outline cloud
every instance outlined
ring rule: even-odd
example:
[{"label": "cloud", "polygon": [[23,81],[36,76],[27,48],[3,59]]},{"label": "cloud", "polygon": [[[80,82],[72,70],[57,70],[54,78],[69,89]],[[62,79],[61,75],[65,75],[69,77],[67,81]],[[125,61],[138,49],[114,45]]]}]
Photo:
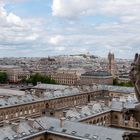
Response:
[{"label": "cloud", "polygon": [[6,18],[7,22],[11,24],[13,24],[19,26],[24,26],[24,24],[20,17],[19,17],[12,13],[11,13],[7,15]]},{"label": "cloud", "polygon": [[85,16],[90,15],[101,15],[114,17],[115,16],[119,18],[123,21],[135,20],[135,19],[139,20],[140,18],[140,1],[138,0],[117,0],[81,0],[68,0],[70,1],[64,0],[53,0],[52,9],[52,14],[55,16],[66,18],[72,18],[79,17],[85,15]]},{"label": "cloud", "polygon": [[9,46],[10,44],[12,48],[13,44],[18,46],[22,44],[26,44],[31,42],[37,40],[38,36],[39,38],[38,32],[39,31],[35,30],[35,26],[34,26],[33,22],[35,23],[34,19],[30,25],[31,21],[23,19],[11,12],[9,14],[4,7],[5,5],[4,3],[0,3],[0,35],[0,45],[3,45],[3,48],[8,45]]},{"label": "cloud", "polygon": [[64,39],[64,37],[60,35],[56,35],[56,36],[51,37],[49,41],[50,44],[55,45],[59,45]]},{"label": "cloud", "polygon": [[[53,0],[52,7],[52,15],[59,18],[60,20],[68,22],[66,28],[63,27],[63,32],[71,32],[65,36],[64,42],[60,43],[65,46],[67,41],[67,46],[70,46],[74,48],[82,49],[86,48],[87,51],[91,51],[97,54],[102,55],[106,55],[101,52],[106,52],[106,53],[110,50],[114,51],[118,57],[128,57],[128,54],[132,56],[135,52],[139,52],[140,40],[139,41],[140,28],[139,30],[140,22],[140,1],[138,0],[101,0],[68,0],[70,1],[64,0]],[[72,20],[74,24],[69,24]]]},{"label": "cloud", "polygon": [[[128,53],[133,58],[134,53],[139,51],[140,39],[139,35],[140,33],[140,1],[138,0],[86,0],[53,0],[51,7],[52,9],[52,16],[49,10],[45,11],[48,14],[44,16],[44,9],[42,12],[43,17],[36,17],[35,12],[33,15],[35,16],[31,18],[30,14],[26,17],[26,15],[22,16],[24,17],[17,16],[16,9],[13,13],[12,10],[6,10],[6,6],[5,2],[0,2],[0,56],[8,55],[21,56],[19,55],[32,56],[42,56],[62,54],[66,54],[83,53],[90,52],[96,55],[106,56],[109,50],[113,51],[118,57],[128,57]],[[16,2],[20,2],[17,0],[13,1]],[[33,10],[30,8],[30,13]],[[11,1],[5,0],[9,3]],[[19,6],[22,3],[18,3]]]},{"label": "cloud", "polygon": [[55,47],[55,51],[64,51],[65,49],[65,47]]},{"label": "cloud", "polygon": [[88,11],[89,11],[94,7],[90,5],[93,5],[93,2],[90,0],[68,0],[70,1],[64,0],[53,0],[52,9],[52,14],[55,16],[63,17],[67,17],[69,18],[81,15],[87,12]]},{"label": "cloud", "polygon": [[23,22],[21,18],[12,13],[7,13],[6,9],[4,8],[5,4],[2,2],[0,2],[0,19],[2,22],[1,21],[0,25],[6,24],[7,25],[13,26],[14,25],[19,26],[23,26],[24,23]]}]

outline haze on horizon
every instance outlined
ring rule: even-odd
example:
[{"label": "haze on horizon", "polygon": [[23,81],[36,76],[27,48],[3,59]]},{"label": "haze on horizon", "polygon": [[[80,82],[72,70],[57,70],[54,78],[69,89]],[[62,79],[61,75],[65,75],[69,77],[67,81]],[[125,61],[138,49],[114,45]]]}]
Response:
[{"label": "haze on horizon", "polygon": [[1,0],[0,3],[0,57],[39,57],[59,55],[66,54],[81,54],[89,52],[94,55],[106,57],[109,51],[113,52],[117,58],[133,58],[135,53],[139,53],[140,47],[140,1],[138,0],[98,0],[13,0],[11,3],[11,0]]}]

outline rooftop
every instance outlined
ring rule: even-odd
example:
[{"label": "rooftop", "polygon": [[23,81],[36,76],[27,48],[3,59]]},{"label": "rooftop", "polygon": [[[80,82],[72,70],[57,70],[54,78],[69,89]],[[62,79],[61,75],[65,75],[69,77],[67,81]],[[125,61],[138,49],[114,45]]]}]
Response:
[{"label": "rooftop", "polygon": [[0,88],[0,96],[21,96],[25,95],[25,91],[15,90],[11,89],[13,90],[9,89]]},{"label": "rooftop", "polygon": [[77,106],[74,108],[72,108],[68,110],[68,109],[64,111],[66,119],[69,120],[70,120],[74,121],[83,119],[89,116],[98,115],[96,114],[102,113],[108,111],[110,111],[110,107],[106,105],[102,102],[98,102],[94,101],[92,102],[91,102],[86,105],[81,106]]},{"label": "rooftop", "polygon": [[21,68],[19,66],[11,65],[0,65],[0,68],[7,68],[5,69],[9,68],[11,69],[14,68]]},{"label": "rooftop", "polygon": [[87,72],[83,73],[85,74],[81,74],[81,76],[100,76],[101,77],[112,76],[109,72],[105,71],[91,71]]},{"label": "rooftop", "polygon": [[37,89],[37,88],[40,89],[48,89],[59,90],[57,89],[61,90],[69,87],[69,86],[62,85],[58,85],[54,84],[56,85],[52,84],[44,84],[40,83],[35,86],[33,87]]},{"label": "rooftop", "polygon": [[[60,120],[55,118],[46,117],[42,117],[32,120],[26,120],[22,121],[18,124],[14,124],[8,125],[8,124],[0,129],[0,134],[1,132],[0,139],[3,140],[14,140],[16,139],[21,140],[33,137],[34,135],[43,133],[47,135],[48,134],[55,134],[61,136],[78,139],[79,140],[119,140],[117,139],[122,140],[122,136],[125,131],[120,129],[109,128],[98,126],[81,123],[76,122],[64,121],[64,126],[62,127],[60,127]],[[18,132],[17,130],[18,128]]]},{"label": "rooftop", "polygon": [[[11,106],[20,105],[35,102],[43,101],[48,100],[65,97],[89,93],[91,92],[102,91],[102,90],[109,91],[124,93],[131,94],[129,93],[134,93],[134,89],[133,88],[123,87],[115,86],[101,85],[83,86],[76,86],[78,87],[72,86],[55,85],[47,84],[40,84],[36,86],[35,85],[35,89],[39,88],[44,90],[44,93],[39,97],[34,94],[34,92],[30,92],[25,94],[25,92],[24,91],[14,90],[4,89],[0,89],[0,92],[2,96],[9,96],[8,98],[6,97],[0,98],[0,108]],[[10,96],[11,95],[13,96]]]},{"label": "rooftop", "polygon": [[121,101],[121,99],[119,100],[113,99],[110,105],[107,105],[103,102],[98,102],[94,101],[93,103],[93,101],[87,104],[88,105],[81,106],[77,106],[74,108],[67,109],[64,111],[66,119],[68,120],[75,121],[81,121],[91,117],[96,116],[100,114],[112,111],[122,111],[124,108],[129,109],[127,108],[131,109],[134,109],[136,104],[135,99],[131,100],[127,100],[127,98],[125,102]]}]

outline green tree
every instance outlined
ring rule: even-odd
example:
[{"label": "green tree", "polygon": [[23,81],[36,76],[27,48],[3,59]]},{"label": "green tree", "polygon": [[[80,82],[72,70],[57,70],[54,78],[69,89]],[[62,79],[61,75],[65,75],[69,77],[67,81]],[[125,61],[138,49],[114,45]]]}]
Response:
[{"label": "green tree", "polygon": [[38,82],[52,84],[56,84],[55,80],[53,80],[49,77],[48,76],[44,76],[38,73],[37,73],[33,75],[28,79],[25,81],[28,83],[32,83],[34,85],[38,84],[36,83]]},{"label": "green tree", "polygon": [[117,85],[118,83],[117,79],[113,79],[113,85]]},{"label": "green tree", "polygon": [[117,79],[113,79],[113,85],[120,86],[133,87],[134,86],[131,81],[124,83],[126,82],[121,82],[119,83]]},{"label": "green tree", "polygon": [[0,72],[0,83],[6,83],[8,80],[7,74],[4,72]]}]

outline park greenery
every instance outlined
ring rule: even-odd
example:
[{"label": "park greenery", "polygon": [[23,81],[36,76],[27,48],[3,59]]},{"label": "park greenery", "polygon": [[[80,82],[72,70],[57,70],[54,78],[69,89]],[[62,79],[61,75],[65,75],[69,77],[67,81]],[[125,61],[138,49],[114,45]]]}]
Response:
[{"label": "park greenery", "polygon": [[0,83],[2,84],[7,83],[8,78],[6,73],[4,72],[0,72]]},{"label": "park greenery", "polygon": [[42,75],[38,73],[35,74],[31,76],[30,77],[30,78],[25,80],[24,82],[28,83],[29,85],[29,83],[35,85],[37,85],[38,82],[50,84],[56,84],[55,80],[52,80],[50,77]]},{"label": "park greenery", "polygon": [[117,86],[121,86],[132,87],[134,86],[131,81],[125,82],[118,82],[118,80],[116,79],[113,80],[113,85]]}]

